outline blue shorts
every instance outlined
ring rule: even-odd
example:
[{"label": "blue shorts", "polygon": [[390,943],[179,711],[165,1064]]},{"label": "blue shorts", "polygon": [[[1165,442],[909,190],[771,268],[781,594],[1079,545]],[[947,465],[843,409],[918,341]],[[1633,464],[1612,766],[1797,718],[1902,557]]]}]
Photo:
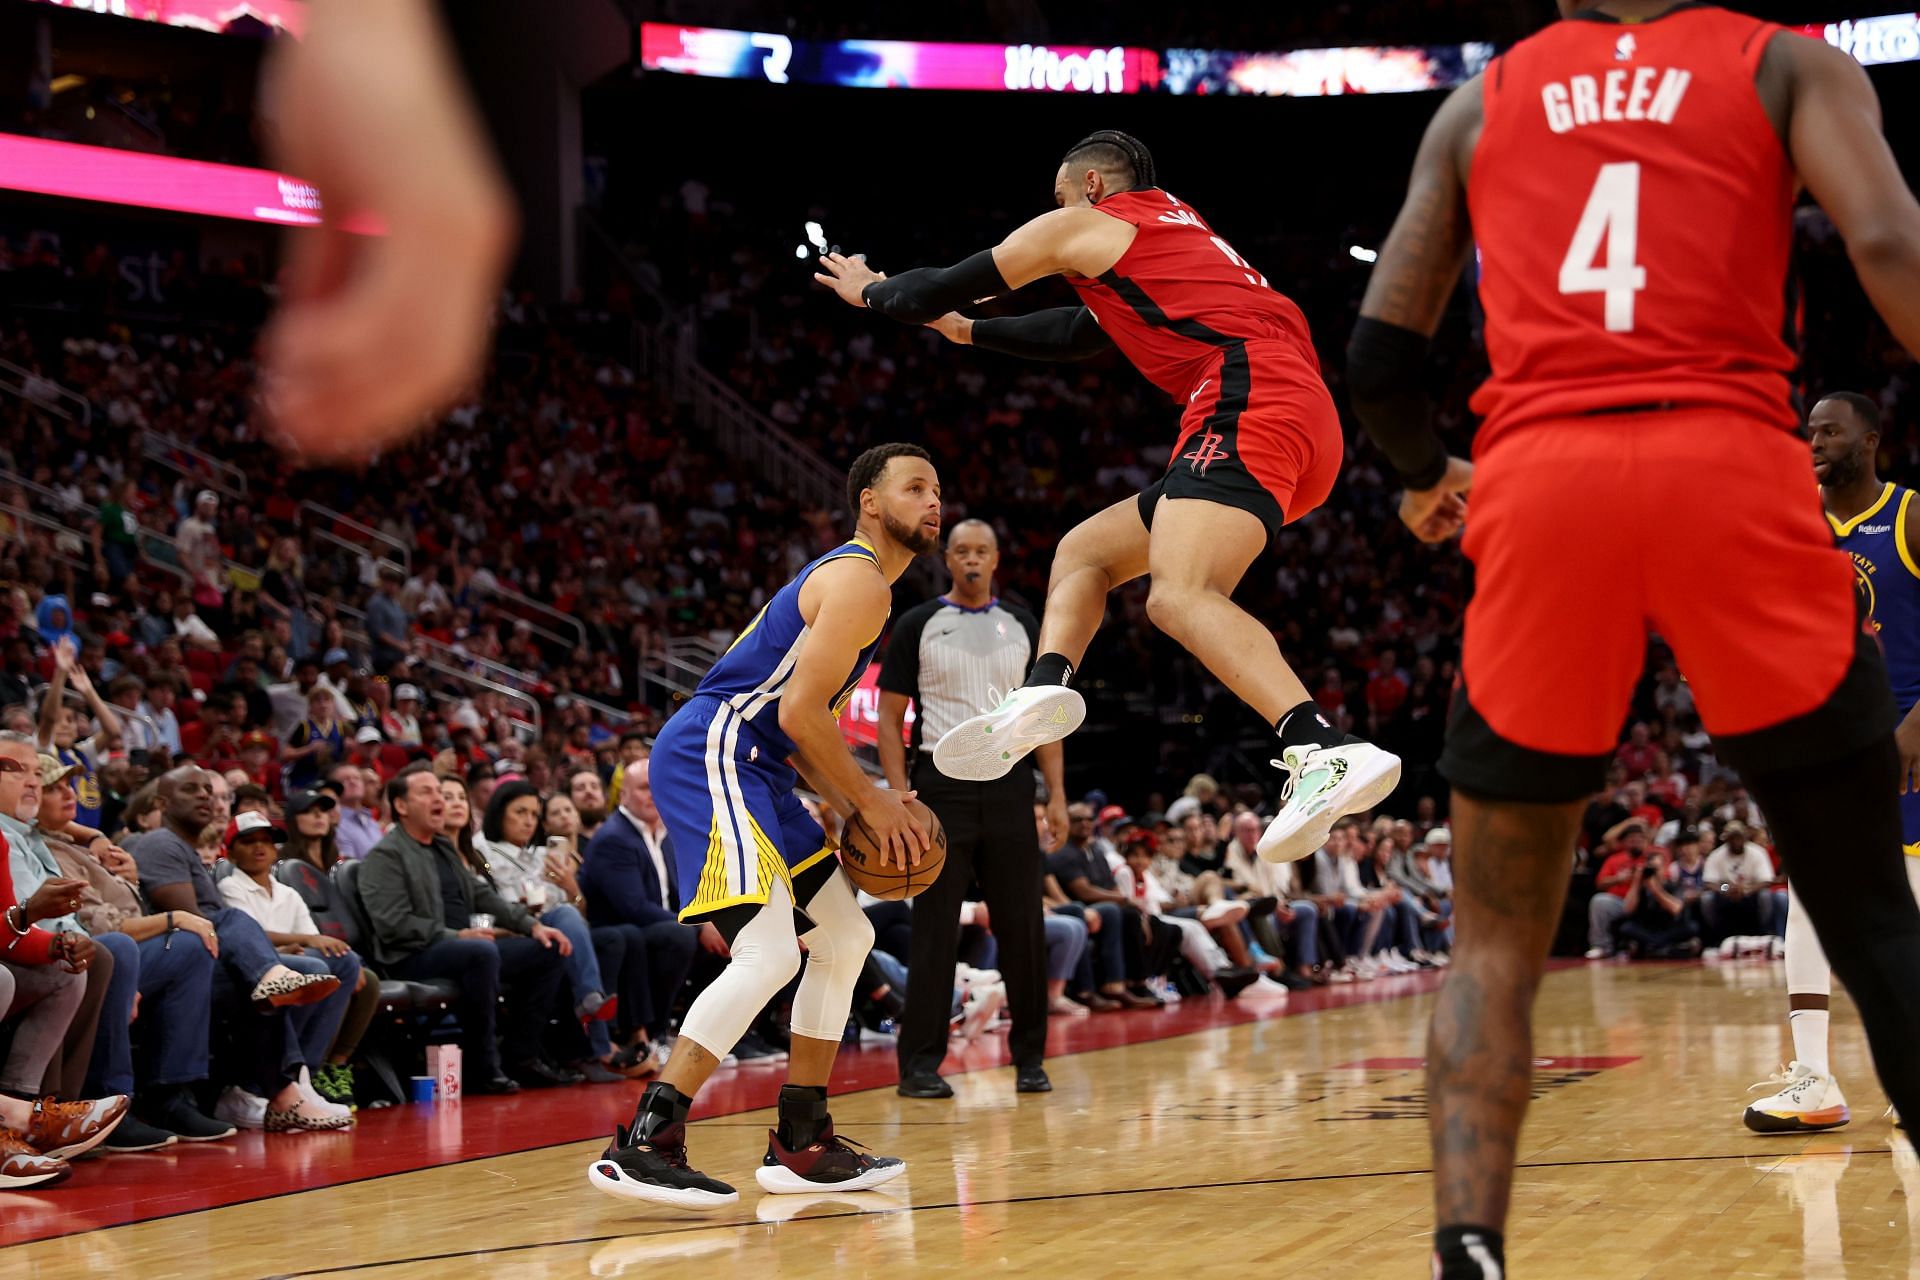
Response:
[{"label": "blue shorts", "polygon": [[1900,807],[1905,851],[1908,856],[1920,857],[1920,792],[1910,791],[1900,795]]},{"label": "blue shorts", "polygon": [[649,782],[672,841],[681,900],[679,917],[683,922],[730,906],[766,903],[775,881],[784,881],[792,894],[793,876],[833,856],[833,847],[793,790],[798,780],[792,768],[762,747],[737,712],[721,699],[705,695],[693,698],[670,719],[657,738],[650,759]]}]

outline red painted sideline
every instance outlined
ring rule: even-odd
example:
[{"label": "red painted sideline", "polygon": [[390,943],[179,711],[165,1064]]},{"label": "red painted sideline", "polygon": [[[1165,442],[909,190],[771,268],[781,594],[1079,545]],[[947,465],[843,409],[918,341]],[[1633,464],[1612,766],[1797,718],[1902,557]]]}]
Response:
[{"label": "red painted sideline", "polygon": [[[9,1246],[443,1165],[603,1137],[630,1112],[644,1086],[627,1084],[526,1092],[510,1098],[477,1098],[442,1106],[409,1105],[362,1113],[357,1127],[347,1133],[276,1135],[244,1133],[232,1140],[202,1145],[179,1144],[159,1152],[84,1159],[67,1182],[45,1192],[0,1194],[0,1241]],[[1391,1001],[1430,992],[1438,986],[1440,974],[1429,972],[1271,997],[1250,994],[1232,1003],[1213,998],[1179,1003],[1167,1009],[1051,1019],[1047,1052],[1053,1057],[1171,1038],[1215,1028],[1350,1006]],[[696,1119],[728,1115],[773,1106],[785,1077],[783,1060],[719,1071],[698,1100]],[[834,1077],[836,1094],[886,1087],[898,1082],[897,1062],[890,1043],[843,1050]],[[947,1074],[1008,1066],[1005,1034],[992,1034],[948,1056]]]}]

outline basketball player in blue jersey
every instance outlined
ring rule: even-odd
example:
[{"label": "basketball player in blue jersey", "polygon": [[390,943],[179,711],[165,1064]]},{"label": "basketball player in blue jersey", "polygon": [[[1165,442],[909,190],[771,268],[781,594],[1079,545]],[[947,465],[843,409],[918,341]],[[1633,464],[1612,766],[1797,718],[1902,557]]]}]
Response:
[{"label": "basketball player in blue jersey", "polygon": [[[1863,396],[1842,391],[1816,403],[1808,420],[1814,469],[1825,511],[1838,545],[1851,556],[1856,576],[1857,602],[1884,655],[1900,719],[1896,734],[1901,760],[1901,814],[1909,880],[1920,896],[1920,510],[1913,509],[1915,492],[1879,478],[1875,472],[1881,420],[1877,404]],[[1790,887],[1785,959],[1794,1057],[1784,1072],[1765,1083],[1776,1092],[1747,1106],[1745,1126],[1758,1133],[1794,1133],[1835,1129],[1847,1124],[1851,1115],[1829,1064],[1828,1041],[1831,970],[1812,923]]]},{"label": "basketball player in blue jersey", "polygon": [[684,1127],[695,1095],[763,1007],[802,969],[800,941],[806,942],[805,970],[793,998],[789,1073],[757,1182],[772,1194],[868,1190],[905,1172],[902,1160],[866,1154],[834,1135],[826,1089],[860,972],[875,935],[826,837],[793,792],[802,780],[844,819],[857,814],[884,848],[881,864],[918,862],[930,835],[905,804],[913,796],[876,787],[848,752],[837,717],[869,663],[889,617],[892,586],[915,557],[938,548],[942,507],[938,477],[923,449],[893,443],[870,449],[855,461],[847,478],[856,536],[808,565],[770,600],[661,731],[651,758],[651,784],[675,851],[669,870],[685,922],[711,922],[730,945],[729,966],[692,1002],[666,1070],[646,1089],[633,1119],[589,1169],[590,1182],[611,1194],[693,1210],[737,1202],[736,1190],[689,1166]]}]

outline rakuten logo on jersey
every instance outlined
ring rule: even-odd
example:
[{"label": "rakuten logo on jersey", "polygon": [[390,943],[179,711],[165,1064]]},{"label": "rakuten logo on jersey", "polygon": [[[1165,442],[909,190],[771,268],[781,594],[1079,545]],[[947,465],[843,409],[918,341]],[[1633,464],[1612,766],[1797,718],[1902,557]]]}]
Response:
[{"label": "rakuten logo on jersey", "polygon": [[1059,92],[1123,93],[1127,91],[1125,79],[1125,49],[1121,46],[1062,54],[1042,45],[1006,46],[1004,86],[1010,90],[1041,90]]},{"label": "rakuten logo on jersey", "polygon": [[1920,61],[1920,18],[1909,13],[1833,23],[1801,29],[1808,34],[1819,34],[1830,44],[1848,53],[1864,65]]}]

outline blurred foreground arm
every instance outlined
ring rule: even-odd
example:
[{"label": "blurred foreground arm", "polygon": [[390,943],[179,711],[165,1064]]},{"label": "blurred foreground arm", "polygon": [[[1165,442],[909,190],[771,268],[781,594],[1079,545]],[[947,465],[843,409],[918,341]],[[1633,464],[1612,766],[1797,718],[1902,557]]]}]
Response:
[{"label": "blurred foreground arm", "polygon": [[[274,429],[293,447],[316,460],[351,462],[407,438],[476,381],[486,357],[492,311],[514,240],[515,214],[432,6],[425,0],[312,0],[306,39],[282,42],[273,55],[262,96],[276,165],[316,185],[326,210],[323,226],[292,234],[279,307],[262,338],[264,400]],[[378,220],[384,235],[353,235],[340,222],[355,215]]]}]

